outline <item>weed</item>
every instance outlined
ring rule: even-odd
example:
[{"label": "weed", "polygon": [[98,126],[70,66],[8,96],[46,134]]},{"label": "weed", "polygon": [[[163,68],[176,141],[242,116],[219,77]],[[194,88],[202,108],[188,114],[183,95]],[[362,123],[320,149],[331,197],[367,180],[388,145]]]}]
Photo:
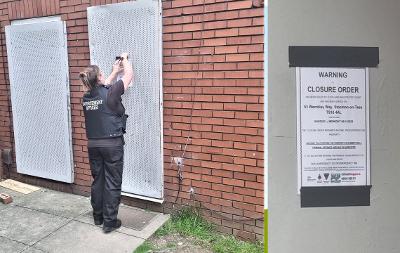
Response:
[{"label": "weed", "polygon": [[148,242],[145,242],[137,248],[133,253],[147,253],[152,251],[153,250],[153,246]]},{"label": "weed", "polygon": [[[263,248],[261,243],[255,243],[245,242],[237,239],[233,236],[224,235],[216,231],[214,226],[202,218],[198,211],[191,207],[180,210],[172,214],[171,219],[164,224],[160,229],[156,231],[155,236],[160,237],[170,234],[179,234],[183,236],[195,238],[195,243],[211,249],[216,253],[263,253]],[[169,249],[168,245],[177,245],[171,242],[166,245]]]}]

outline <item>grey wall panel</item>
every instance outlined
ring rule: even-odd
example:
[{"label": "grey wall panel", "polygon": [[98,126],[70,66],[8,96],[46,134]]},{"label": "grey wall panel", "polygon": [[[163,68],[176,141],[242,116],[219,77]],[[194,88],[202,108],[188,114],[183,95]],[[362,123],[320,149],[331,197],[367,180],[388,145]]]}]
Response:
[{"label": "grey wall panel", "polygon": [[161,60],[161,11],[159,1],[142,0],[140,1],[92,7],[88,8],[89,39],[91,63],[99,66],[107,77],[111,72],[111,68],[116,56],[123,52],[128,52],[133,63],[135,77],[133,86],[128,89],[123,96],[123,102],[129,115],[125,137],[125,158],[122,191],[147,197],[159,199],[163,197],[162,131]]},{"label": "grey wall panel", "polygon": [[6,36],[12,107],[17,169],[19,173],[71,183],[73,182],[73,170],[71,136],[69,95],[68,64],[65,25],[61,20],[46,20],[42,22],[38,19],[33,23],[21,23],[6,27]]},{"label": "grey wall panel", "polygon": [[[399,166],[400,136],[400,80],[398,76],[400,68],[400,28],[400,2],[396,0],[375,1],[371,0],[355,0],[351,1],[339,0],[309,0],[299,1],[282,0],[269,2],[269,90],[268,94],[269,118],[268,136],[269,140],[269,252],[276,253],[298,252],[303,253],[315,253],[319,252],[330,253],[400,253],[400,220],[398,216],[400,208],[400,171]],[[295,69],[288,66],[288,47],[293,45],[302,46],[366,46],[379,47],[380,60],[378,68],[370,68],[370,113],[371,159],[371,207],[300,208],[300,198],[297,194],[296,133],[296,98]]]}]

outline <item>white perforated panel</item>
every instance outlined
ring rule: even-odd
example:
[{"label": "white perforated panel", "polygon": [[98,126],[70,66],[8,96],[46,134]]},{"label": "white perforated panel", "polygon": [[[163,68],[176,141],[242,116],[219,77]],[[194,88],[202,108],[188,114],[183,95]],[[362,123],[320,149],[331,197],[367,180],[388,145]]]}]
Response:
[{"label": "white perforated panel", "polygon": [[19,173],[71,183],[73,182],[73,174],[70,117],[68,71],[68,65],[65,26],[62,21],[45,19],[42,23],[39,19],[32,23],[20,23],[5,27],[10,82],[13,119],[13,125],[15,140],[17,170]]},{"label": "white perforated panel", "polygon": [[135,77],[133,85],[124,93],[123,102],[129,115],[125,137],[125,154],[122,190],[128,193],[162,200],[163,194],[162,148],[161,69],[161,10],[159,1],[147,0],[140,1],[92,7],[88,8],[89,41],[91,58],[91,63],[99,66],[107,76],[111,73],[111,68],[116,56],[123,52],[128,52],[133,63]]}]

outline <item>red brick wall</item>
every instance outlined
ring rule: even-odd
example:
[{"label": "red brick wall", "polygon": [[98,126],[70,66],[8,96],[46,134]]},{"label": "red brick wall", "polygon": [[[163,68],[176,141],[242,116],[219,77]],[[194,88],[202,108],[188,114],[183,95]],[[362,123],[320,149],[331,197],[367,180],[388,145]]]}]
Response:
[{"label": "red brick wall", "polygon": [[[164,100],[164,145],[165,203],[161,205],[153,204],[149,202],[124,198],[127,203],[148,208],[169,212],[179,206],[189,204],[201,207],[205,216],[219,226],[220,230],[247,238],[253,239],[262,237],[262,220],[257,219],[263,217],[263,7],[258,7],[260,1],[188,0],[163,1],[163,78]],[[0,0],[1,42],[0,71],[0,148],[13,147],[12,126],[4,30],[4,26],[10,24],[10,20],[53,15],[61,15],[66,22],[68,35],[68,52],[70,71],[74,160],[75,166],[75,182],[71,185],[17,174],[14,166],[12,176],[20,180],[69,192],[86,195],[90,192],[91,179],[87,153],[85,132],[83,126],[84,121],[80,99],[82,95],[81,85],[77,77],[79,71],[89,63],[89,55],[86,7],[108,3],[125,2],[118,0],[32,0],[10,1]],[[175,204],[179,186],[177,174],[177,166],[171,162],[171,157],[181,157],[187,142],[184,158],[182,189]],[[189,194],[190,188],[194,189],[194,195]]]},{"label": "red brick wall", "polygon": [[[10,102],[10,94],[8,82],[7,63],[5,41],[4,26],[8,24],[8,8],[7,3],[3,3],[6,1],[0,1],[0,20],[1,24],[0,43],[1,50],[0,51],[0,151],[6,148],[12,148],[12,126]],[[3,174],[0,175],[0,178],[4,177],[5,172],[6,169],[4,164],[1,161],[0,165],[1,169],[0,170]]]},{"label": "red brick wall", "polygon": [[170,169],[171,156],[181,156],[190,131],[191,140],[186,151],[183,172],[183,188],[178,203],[193,203],[188,192],[191,186],[195,191],[194,200],[199,205],[212,211],[205,211],[213,222],[220,225],[221,230],[252,238],[254,232],[261,234],[261,225],[254,220],[240,221],[233,220],[261,217],[263,212],[263,57],[263,8],[253,8],[252,1],[211,1],[181,0],[181,1],[163,1],[164,71],[164,119],[165,193],[167,202],[174,202],[178,187],[176,166]]}]

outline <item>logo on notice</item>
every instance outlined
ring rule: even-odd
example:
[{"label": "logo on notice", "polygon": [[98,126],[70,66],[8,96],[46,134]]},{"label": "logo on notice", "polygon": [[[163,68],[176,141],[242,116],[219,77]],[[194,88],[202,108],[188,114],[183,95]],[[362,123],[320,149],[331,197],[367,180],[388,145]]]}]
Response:
[{"label": "logo on notice", "polygon": [[328,181],[329,173],[324,173],[324,177],[326,181],[327,179]]},{"label": "logo on notice", "polygon": [[332,173],[331,176],[331,182],[334,183],[340,183],[341,181],[341,175],[338,173]]},{"label": "logo on notice", "polygon": [[322,176],[321,178],[321,174],[318,175],[318,180],[321,180]]}]

